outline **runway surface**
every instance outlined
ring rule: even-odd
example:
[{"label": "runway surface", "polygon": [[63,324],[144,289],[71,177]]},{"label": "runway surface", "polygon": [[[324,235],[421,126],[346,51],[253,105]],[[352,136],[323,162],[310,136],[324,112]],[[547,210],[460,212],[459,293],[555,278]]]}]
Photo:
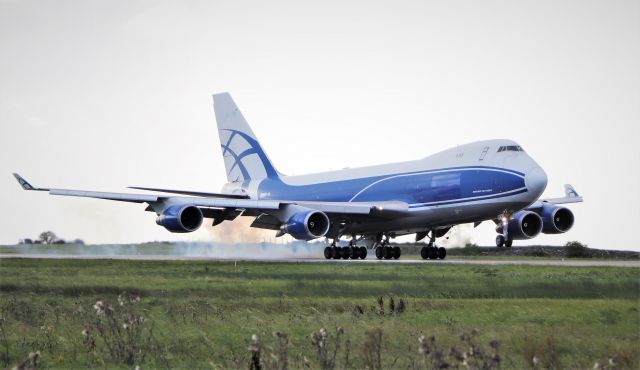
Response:
[{"label": "runway surface", "polygon": [[487,265],[491,266],[508,265],[537,266],[596,267],[623,267],[640,268],[640,261],[621,261],[615,260],[607,261],[599,260],[595,261],[585,260],[520,260],[516,259],[512,260],[498,259],[494,260],[482,259],[458,259],[432,260],[411,259],[389,260],[366,259],[362,260],[326,260],[322,258],[278,258],[274,259],[254,258],[225,258],[202,256],[143,255],[116,255],[112,256],[98,255],[73,255],[51,254],[0,254],[0,259],[17,259],[21,258],[36,259],[47,259],[106,260],[162,261],[236,261],[259,262],[298,263],[365,263],[374,264],[378,263],[391,264],[449,264],[472,265]]}]

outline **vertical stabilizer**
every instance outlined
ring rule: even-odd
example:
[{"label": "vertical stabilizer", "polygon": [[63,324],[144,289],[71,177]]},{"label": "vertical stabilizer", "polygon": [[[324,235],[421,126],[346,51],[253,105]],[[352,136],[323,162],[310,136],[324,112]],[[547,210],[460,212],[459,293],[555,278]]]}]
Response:
[{"label": "vertical stabilizer", "polygon": [[242,182],[250,180],[257,180],[267,178],[277,178],[278,174],[256,137],[236,105],[229,93],[213,94],[214,107],[224,162],[227,174],[228,182]]},{"label": "vertical stabilizer", "polygon": [[579,195],[573,186],[569,184],[565,184],[565,195],[567,198],[571,198],[580,197]]}]

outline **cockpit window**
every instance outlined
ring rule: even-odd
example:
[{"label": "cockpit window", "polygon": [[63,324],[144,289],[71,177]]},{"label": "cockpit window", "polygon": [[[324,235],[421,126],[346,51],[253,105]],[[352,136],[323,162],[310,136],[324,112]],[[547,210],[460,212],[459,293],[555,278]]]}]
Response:
[{"label": "cockpit window", "polygon": [[498,152],[509,151],[524,152],[524,151],[521,146],[501,146],[500,148],[499,146]]}]

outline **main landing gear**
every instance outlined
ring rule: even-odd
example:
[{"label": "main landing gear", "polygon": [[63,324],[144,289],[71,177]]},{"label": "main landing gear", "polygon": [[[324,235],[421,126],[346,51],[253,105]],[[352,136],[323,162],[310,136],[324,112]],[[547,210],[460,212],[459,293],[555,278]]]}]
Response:
[{"label": "main landing gear", "polygon": [[447,253],[445,247],[437,247],[435,244],[435,232],[431,231],[430,241],[427,246],[423,247],[421,250],[421,257],[426,260],[427,259],[435,260],[436,259],[445,259]]},{"label": "main landing gear", "polygon": [[366,247],[361,247],[355,246],[354,241],[351,241],[347,247],[340,247],[336,246],[336,241],[334,240],[331,245],[324,249],[324,257],[327,259],[365,259],[367,255],[367,251]]},{"label": "main landing gear", "polygon": [[394,259],[398,260],[401,255],[401,249],[397,246],[393,247],[385,246],[379,246],[375,248],[375,254],[377,259]]},{"label": "main landing gear", "polygon": [[375,254],[377,259],[387,259],[385,260],[394,259],[398,260],[401,255],[401,250],[398,246],[392,247],[388,246],[389,242],[389,236],[386,236],[384,240],[375,248]]}]

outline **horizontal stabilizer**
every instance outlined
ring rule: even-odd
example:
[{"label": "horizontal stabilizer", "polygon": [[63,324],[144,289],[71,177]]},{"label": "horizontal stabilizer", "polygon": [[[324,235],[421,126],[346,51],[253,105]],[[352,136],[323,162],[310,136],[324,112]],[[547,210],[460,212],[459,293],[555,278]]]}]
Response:
[{"label": "horizontal stabilizer", "polygon": [[541,199],[531,205],[526,209],[537,209],[541,208],[545,204],[563,204],[576,203],[583,202],[583,197],[579,195],[575,189],[571,185],[567,184],[565,186],[565,197]]}]

